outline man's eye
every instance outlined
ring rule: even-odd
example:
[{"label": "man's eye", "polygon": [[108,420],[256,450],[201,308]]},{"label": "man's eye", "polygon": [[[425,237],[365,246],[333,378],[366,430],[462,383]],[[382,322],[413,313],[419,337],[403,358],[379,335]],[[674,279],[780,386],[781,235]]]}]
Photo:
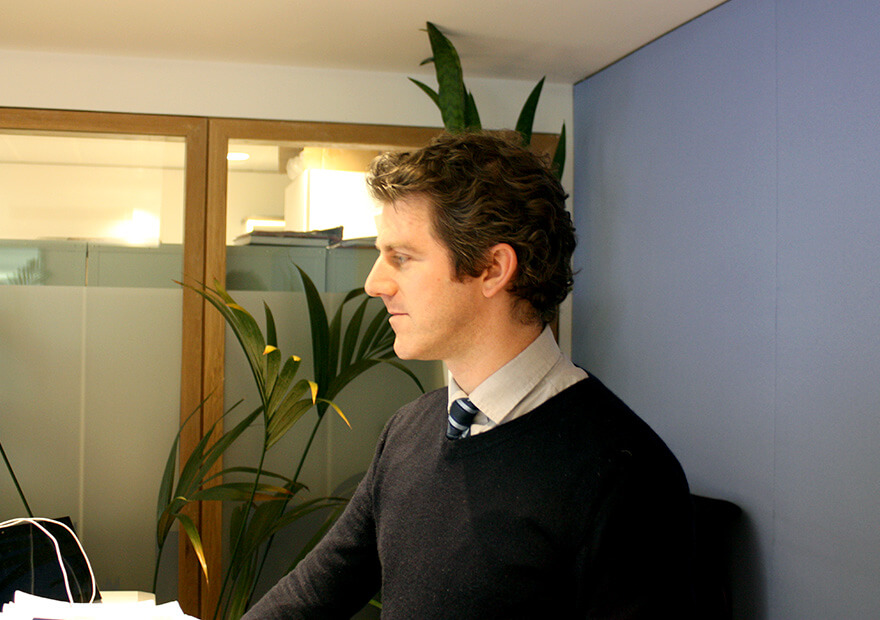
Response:
[{"label": "man's eye", "polygon": [[392,259],[396,264],[401,265],[408,261],[409,257],[405,255],[397,254],[395,255],[394,255]]}]

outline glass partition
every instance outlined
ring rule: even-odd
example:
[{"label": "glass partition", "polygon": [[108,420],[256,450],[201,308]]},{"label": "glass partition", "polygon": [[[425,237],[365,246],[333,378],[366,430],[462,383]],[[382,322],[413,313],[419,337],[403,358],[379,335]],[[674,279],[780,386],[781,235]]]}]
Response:
[{"label": "glass partition", "polygon": [[[0,118],[0,437],[31,508],[37,516],[70,516],[90,556],[101,589],[150,590],[155,552],[155,509],[157,484],[179,425],[181,404],[203,398],[181,377],[199,373],[202,311],[172,280],[202,277],[205,198],[206,120],[180,117],[14,109],[1,109]],[[0,519],[24,516],[25,509],[3,468],[0,472]]]},{"label": "glass partition", "polygon": [[35,130],[0,130],[0,284],[99,286],[171,287],[182,277],[183,253],[185,141],[180,136],[108,134]]}]

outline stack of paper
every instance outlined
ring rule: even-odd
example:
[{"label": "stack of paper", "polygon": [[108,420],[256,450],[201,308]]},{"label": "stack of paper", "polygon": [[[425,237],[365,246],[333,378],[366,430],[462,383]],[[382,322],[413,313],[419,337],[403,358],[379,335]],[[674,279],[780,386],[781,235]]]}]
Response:
[{"label": "stack of paper", "polygon": [[40,597],[17,591],[12,602],[6,603],[0,612],[0,620],[106,620],[123,618],[127,620],[198,620],[191,616],[185,615],[177,602],[158,605],[152,600],[129,602],[97,603],[69,603]]}]

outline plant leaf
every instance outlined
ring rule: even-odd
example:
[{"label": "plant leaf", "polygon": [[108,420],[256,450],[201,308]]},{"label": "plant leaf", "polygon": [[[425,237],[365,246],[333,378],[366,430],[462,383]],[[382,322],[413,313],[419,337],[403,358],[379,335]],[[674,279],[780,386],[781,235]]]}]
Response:
[{"label": "plant leaf", "polygon": [[355,351],[367,305],[371,298],[365,298],[358,306],[349,321],[345,334],[340,353],[340,368],[344,369],[351,364]]},{"label": "plant leaf", "polygon": [[329,337],[326,381],[330,381],[335,376],[340,360],[340,342],[342,338],[342,324],[347,302],[363,293],[363,289],[355,289],[348,292],[344,299],[335,312],[329,327]]},{"label": "plant leaf", "polygon": [[340,408],[336,404],[331,401],[324,399],[320,399],[320,401],[325,403],[329,405],[340,417],[345,423],[350,430],[352,428],[350,423]]},{"label": "plant leaf", "polygon": [[281,405],[271,420],[267,429],[267,433],[266,448],[269,449],[282,438],[287,432],[306,412],[314,406],[314,402],[310,399],[304,399],[286,404],[286,401]]},{"label": "plant leaf", "polygon": [[557,179],[561,180],[564,169],[566,157],[566,131],[565,124],[563,123],[552,161],[552,169]]},{"label": "plant leaf", "polygon": [[295,355],[287,359],[276,380],[267,407],[267,417],[272,417],[278,405],[285,397],[291,383],[297,374],[301,359]]},{"label": "plant leaf", "polygon": [[527,99],[520,113],[516,126],[516,130],[522,138],[523,146],[529,146],[531,141],[532,134],[535,115],[545,78],[546,77],[542,77],[533,89]]},{"label": "plant leaf", "polygon": [[336,376],[325,392],[325,397],[331,399],[337,396],[345,386],[362,373],[379,363],[377,359],[367,358],[369,359],[361,359],[350,365]]},{"label": "plant leaf", "polygon": [[210,397],[209,395],[187,416],[181,425],[172,443],[161,480],[157,504],[157,541],[160,551],[162,547],[173,522],[173,518],[168,508],[172,501],[172,497],[180,437],[184,428]]},{"label": "plant leaf", "polygon": [[409,77],[410,81],[411,81],[424,91],[440,110],[440,104],[439,95],[436,91],[420,81]]},{"label": "plant leaf", "polygon": [[180,523],[187,535],[197,556],[206,580],[209,581],[207,565],[202,544],[198,530],[191,518],[184,514],[176,514],[175,517]]},{"label": "plant leaf", "polygon": [[301,483],[297,483],[287,476],[261,468],[245,466],[237,466],[226,468],[219,472],[214,474],[210,477],[205,479],[206,482],[211,480],[217,478],[232,474],[250,474],[256,476],[274,478],[284,482],[284,487],[295,492],[306,487]]},{"label": "plant leaf", "polygon": [[255,485],[251,482],[226,482],[200,490],[186,500],[191,501],[240,501],[249,502],[254,494],[260,494],[274,497],[278,499],[288,499],[295,494],[283,487],[261,483]]},{"label": "plant leaf", "polygon": [[257,323],[245,309],[238,305],[216,280],[214,289],[206,287],[200,288],[184,284],[182,285],[198,293],[219,311],[235,335],[245,354],[261,395],[265,394],[265,383],[262,371],[262,354],[265,348],[265,341]]},{"label": "plant leaf", "polygon": [[281,353],[278,349],[271,345],[266,345],[262,356],[264,362],[261,369],[264,374],[264,392],[262,395],[264,405],[267,405],[274,390],[275,384],[278,378],[281,361]]},{"label": "plant leaf", "polygon": [[473,131],[480,130],[482,127],[475,100],[472,93],[468,92],[467,94],[465,112],[465,125],[468,131]]},{"label": "plant leaf", "polygon": [[270,308],[264,300],[264,308],[266,319],[266,343],[276,348],[278,347],[276,329],[274,318]]},{"label": "plant leaf", "polygon": [[[320,497],[298,504],[286,512],[281,516],[272,520],[270,529],[269,530],[271,534],[276,533],[295,521],[315,511],[340,505],[344,505],[349,501],[345,498],[339,497]],[[268,502],[260,506],[271,504],[276,502]]]},{"label": "plant leaf", "polygon": [[375,356],[376,346],[381,346],[383,333],[391,329],[389,321],[390,316],[384,308],[374,316],[364,333],[361,342],[357,355],[358,360]]},{"label": "plant leaf", "polygon": [[463,74],[459,56],[454,46],[439,30],[433,23],[427,21],[427,29],[433,54],[435,70],[438,83],[438,98],[441,115],[445,128],[451,132],[459,132],[465,129],[466,125],[465,120],[466,90],[463,79]]},{"label": "plant leaf", "polygon": [[329,355],[328,351],[329,343],[329,329],[326,312],[319,294],[314,284],[307,274],[297,265],[296,267],[300,274],[306,296],[311,328],[312,340],[313,361],[315,372],[315,382],[320,386],[325,385],[329,380]]},{"label": "plant leaf", "polygon": [[207,475],[210,469],[219,459],[233,442],[251,425],[258,415],[262,413],[264,407],[260,406],[251,413],[246,416],[231,429],[223,434],[215,443],[211,445],[200,464],[199,472],[199,482]]},{"label": "plant leaf", "polygon": [[395,358],[396,359],[384,359],[380,360],[381,363],[388,364],[396,368],[411,378],[412,380],[423,394],[426,390],[414,372],[408,368],[399,360]]}]

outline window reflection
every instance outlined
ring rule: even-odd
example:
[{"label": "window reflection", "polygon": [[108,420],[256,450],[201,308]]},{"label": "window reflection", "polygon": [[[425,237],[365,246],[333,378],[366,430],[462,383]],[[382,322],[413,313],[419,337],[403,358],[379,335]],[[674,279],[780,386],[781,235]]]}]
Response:
[{"label": "window reflection", "polygon": [[157,245],[161,243],[182,243],[182,232],[184,144],[182,139],[159,137],[99,136],[72,134],[53,134],[7,131],[0,134],[0,227],[3,237],[9,239],[86,239],[125,245]]},{"label": "window reflection", "polygon": [[[185,144],[182,138],[159,136],[139,136],[5,130],[0,133],[0,284],[91,285],[172,286],[172,278],[180,277],[182,266]],[[128,248],[139,248],[140,256],[124,251]]]},{"label": "window reflection", "polygon": [[345,239],[375,236],[375,225],[373,221],[373,204],[366,191],[364,176],[370,162],[380,151],[366,148],[335,148],[229,140],[227,200],[227,245],[233,245],[236,237],[250,231],[255,221],[264,221],[257,227],[298,231],[321,230],[343,226]]}]

